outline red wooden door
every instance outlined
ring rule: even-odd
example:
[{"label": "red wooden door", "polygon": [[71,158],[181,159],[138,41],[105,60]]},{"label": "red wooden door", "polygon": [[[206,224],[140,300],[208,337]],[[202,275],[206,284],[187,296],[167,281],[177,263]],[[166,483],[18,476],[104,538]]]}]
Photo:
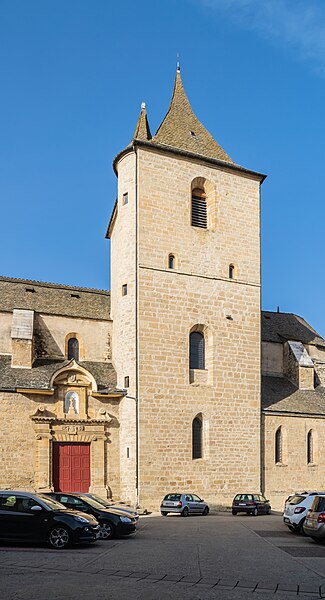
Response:
[{"label": "red wooden door", "polygon": [[59,442],[53,444],[53,482],[55,491],[68,492],[88,492],[90,484],[90,444],[84,443],[71,443]]}]

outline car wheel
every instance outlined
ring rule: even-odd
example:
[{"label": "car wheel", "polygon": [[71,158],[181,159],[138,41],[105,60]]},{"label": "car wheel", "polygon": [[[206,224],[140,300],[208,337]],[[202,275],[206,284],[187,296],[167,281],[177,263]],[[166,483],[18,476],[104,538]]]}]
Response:
[{"label": "car wheel", "polygon": [[306,535],[304,531],[303,526],[305,522],[305,516],[300,522],[297,528],[297,532],[300,534],[305,536]]},{"label": "car wheel", "polygon": [[164,511],[163,512],[162,510],[161,515],[165,517],[166,515],[167,517],[168,513]]},{"label": "car wheel", "polygon": [[48,543],[52,549],[63,549],[69,546],[71,540],[70,531],[64,526],[58,526],[51,529],[48,535]]},{"label": "car wheel", "polygon": [[98,534],[99,539],[103,539],[105,540],[110,539],[114,537],[114,528],[113,524],[107,521],[102,521],[103,522],[100,522],[99,536]]},{"label": "car wheel", "polygon": [[205,507],[202,514],[203,516],[207,516],[209,513],[209,508],[207,507]]},{"label": "car wheel", "polygon": [[258,517],[258,511],[257,507],[255,507],[251,514],[256,517],[257,515]]},{"label": "car wheel", "polygon": [[188,507],[185,507],[182,512],[181,515],[183,517],[187,517],[189,515],[189,511]]}]

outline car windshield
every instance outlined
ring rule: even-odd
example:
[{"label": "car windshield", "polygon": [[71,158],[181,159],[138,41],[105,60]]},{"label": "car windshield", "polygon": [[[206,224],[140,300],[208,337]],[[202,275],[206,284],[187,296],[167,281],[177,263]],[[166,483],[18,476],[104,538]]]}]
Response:
[{"label": "car windshield", "polygon": [[296,505],[302,502],[306,497],[306,496],[299,495],[295,495],[289,499],[289,504],[294,505]]},{"label": "car windshield", "polygon": [[54,500],[54,499],[44,495],[39,495],[39,497],[45,505],[49,508],[53,510],[66,510],[66,507],[62,504],[56,500]]},{"label": "car windshield", "polygon": [[88,501],[89,499],[89,498],[95,501],[104,506],[109,506],[109,503],[107,499],[106,500],[100,497],[95,494],[91,494],[91,496],[87,496]]},{"label": "car windshield", "polygon": [[164,498],[164,500],[175,501],[179,501],[181,497],[181,494],[167,494]]},{"label": "car windshield", "polygon": [[87,503],[92,507],[96,509],[102,510],[104,508],[103,505],[98,502],[91,497],[81,495],[80,498],[82,500]]},{"label": "car windshield", "polygon": [[253,495],[249,494],[237,494],[235,497],[236,502],[237,500],[245,502],[246,501],[252,501],[253,499]]}]

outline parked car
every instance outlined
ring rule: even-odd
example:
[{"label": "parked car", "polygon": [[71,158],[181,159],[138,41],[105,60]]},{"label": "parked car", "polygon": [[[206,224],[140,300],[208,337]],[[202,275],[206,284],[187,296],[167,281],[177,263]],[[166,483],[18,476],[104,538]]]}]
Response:
[{"label": "parked car", "polygon": [[303,525],[303,529],[305,534],[312,538],[315,542],[323,542],[325,539],[325,495],[314,495],[311,506],[307,513],[305,521]]},{"label": "parked car", "polygon": [[93,515],[98,521],[100,526],[99,533],[99,538],[104,539],[110,539],[116,536],[129,535],[136,531],[136,519],[130,515],[126,515],[124,512],[114,508],[106,508],[101,504],[90,497],[83,494],[77,494],[58,492],[52,492],[47,494],[68,508],[84,511],[82,512]]},{"label": "parked car", "polygon": [[283,515],[283,521],[288,527],[291,532],[302,533],[307,513],[312,503],[315,496],[323,493],[321,492],[301,492],[290,496],[286,499]]},{"label": "parked car", "polygon": [[135,511],[130,508],[123,505],[116,504],[113,502],[107,499],[105,499],[95,494],[89,493],[83,493],[83,495],[91,498],[101,504],[106,508],[114,508],[120,511],[132,516],[134,519],[135,517],[136,523],[139,519],[139,514]]},{"label": "parked car", "polygon": [[0,539],[8,541],[33,542],[47,542],[53,549],[62,549],[71,544],[77,544],[95,542],[99,532],[99,524],[93,516],[77,510],[68,510],[65,506],[43,494],[33,494],[26,492],[4,490],[0,492]]},{"label": "parked car", "polygon": [[242,512],[256,516],[259,514],[271,514],[271,506],[269,502],[263,495],[259,494],[246,493],[244,494],[237,494],[234,499],[232,505],[232,514],[235,515],[240,512]]},{"label": "parked car", "polygon": [[178,493],[172,493],[166,495],[162,501],[160,508],[162,516],[166,516],[170,513],[177,513],[184,517],[186,517],[191,514],[197,514],[208,515],[209,511],[209,507],[207,503],[196,495],[188,493],[184,494]]}]

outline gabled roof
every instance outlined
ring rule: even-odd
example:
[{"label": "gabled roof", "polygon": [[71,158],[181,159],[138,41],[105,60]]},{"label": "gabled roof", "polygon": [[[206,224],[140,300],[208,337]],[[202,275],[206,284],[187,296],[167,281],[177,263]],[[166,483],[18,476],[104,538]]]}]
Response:
[{"label": "gabled roof", "polygon": [[267,342],[273,342],[282,343],[289,340],[294,341],[298,341],[308,345],[325,346],[325,340],[300,316],[290,313],[286,313],[266,311],[262,311],[261,320],[261,333],[262,341]]},{"label": "gabled roof", "polygon": [[173,93],[170,105],[166,115],[152,140],[152,144],[163,145],[174,149],[178,149],[205,157],[224,161],[228,163],[235,164],[229,156],[214,139],[197,118],[192,109],[184,89],[179,68],[177,69]]}]

